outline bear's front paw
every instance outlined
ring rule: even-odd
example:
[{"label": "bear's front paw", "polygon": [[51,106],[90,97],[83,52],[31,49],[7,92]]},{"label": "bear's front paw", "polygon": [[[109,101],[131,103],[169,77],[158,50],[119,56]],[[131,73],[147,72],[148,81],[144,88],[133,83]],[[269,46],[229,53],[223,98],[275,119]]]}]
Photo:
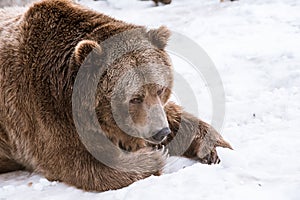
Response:
[{"label": "bear's front paw", "polygon": [[217,153],[216,148],[213,144],[209,143],[206,142],[198,138],[194,140],[189,148],[185,153],[184,156],[185,156],[189,158],[200,162],[204,164],[216,164],[220,163],[220,160]]},{"label": "bear's front paw", "polygon": [[[127,170],[136,172],[139,174],[144,178],[151,175],[161,175],[163,169],[166,163],[166,160],[168,156],[168,150],[165,148],[158,149],[154,149],[150,147],[144,147],[146,148],[142,148],[135,152],[129,152],[128,156],[123,162],[123,166],[128,166]],[[125,161],[126,164],[124,164]]]},{"label": "bear's front paw", "polygon": [[166,163],[166,159],[167,159],[169,155],[168,153],[168,149],[163,146],[160,149],[148,147],[140,149],[140,150],[136,152],[141,155],[139,156],[142,158],[144,165],[144,169],[147,169],[153,172],[154,175],[161,175],[163,169]]},{"label": "bear's front paw", "polygon": [[216,164],[220,163],[220,160],[217,153],[216,148],[216,147],[220,147],[232,149],[231,145],[223,139],[221,135],[212,127],[207,124],[201,124],[203,125],[199,130],[187,151],[183,155],[187,157],[198,161],[204,164]]},{"label": "bear's front paw", "polygon": [[216,148],[212,149],[210,153],[209,153],[205,156],[201,158],[198,155],[197,158],[199,161],[200,162],[204,164],[219,164],[221,160],[219,158],[217,154]]}]

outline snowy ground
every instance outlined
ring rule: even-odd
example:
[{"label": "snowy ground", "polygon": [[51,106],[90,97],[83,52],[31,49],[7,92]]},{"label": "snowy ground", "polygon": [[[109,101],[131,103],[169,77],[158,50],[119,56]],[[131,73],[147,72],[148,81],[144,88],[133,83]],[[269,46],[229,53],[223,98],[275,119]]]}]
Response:
[{"label": "snowy ground", "polygon": [[[214,62],[221,76],[225,90],[226,100],[226,117],[223,127],[222,134],[234,147],[235,151],[218,149],[222,161],[220,165],[210,166],[197,164],[178,170],[183,165],[192,165],[191,161],[185,159],[171,158],[165,175],[158,177],[153,177],[140,181],[120,190],[101,193],[88,193],[60,183],[50,182],[38,175],[25,172],[18,172],[0,175],[0,200],[27,199],[43,199],[47,200],[58,199],[130,199],[199,199],[220,200],[249,199],[296,200],[300,199],[300,86],[300,0],[241,0],[237,2],[226,2],[221,4],[216,0],[174,0],[172,5],[151,8],[152,2],[139,2],[132,0],[116,0],[92,2],[88,0],[80,1],[97,10],[126,21],[151,27],[157,27],[164,24],[171,29],[182,33],[190,37],[203,47]],[[211,112],[209,95],[204,85],[196,86],[197,96],[200,100],[199,117],[209,121]],[[174,64],[176,69],[180,71],[181,63],[175,59]],[[192,73],[186,72],[182,74],[193,81]]]}]

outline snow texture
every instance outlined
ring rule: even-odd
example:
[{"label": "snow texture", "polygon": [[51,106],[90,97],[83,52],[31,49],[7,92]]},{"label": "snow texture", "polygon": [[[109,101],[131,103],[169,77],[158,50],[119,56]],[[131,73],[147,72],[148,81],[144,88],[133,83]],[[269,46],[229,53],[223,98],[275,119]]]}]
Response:
[{"label": "snow texture", "polygon": [[0,0],[0,7],[15,6],[15,5],[20,6],[24,6],[37,0]]},{"label": "snow texture", "polygon": [[[58,182],[50,182],[40,175],[23,172],[17,172],[0,175],[0,200],[37,199],[41,200],[96,199],[136,200],[143,199],[187,199],[232,200],[249,199],[296,200],[300,199],[300,131],[300,0],[244,0],[221,3],[217,0],[173,0],[172,5],[155,7],[151,1],[124,0],[92,1],[88,0],[80,0],[81,3],[99,11],[132,23],[144,25],[150,28],[166,25],[172,30],[177,31],[193,39],[206,51],[215,64],[222,79],[225,90],[226,102],[226,117],[223,127],[222,134],[233,146],[235,150],[218,149],[222,162],[218,165],[209,166],[200,164],[184,158],[170,157],[164,175],[157,177],[153,176],[122,189],[100,193],[85,192]],[[178,58],[172,56],[175,69],[190,81],[199,102],[199,117],[209,122],[212,111],[210,95],[204,82],[200,84],[186,63]]]}]

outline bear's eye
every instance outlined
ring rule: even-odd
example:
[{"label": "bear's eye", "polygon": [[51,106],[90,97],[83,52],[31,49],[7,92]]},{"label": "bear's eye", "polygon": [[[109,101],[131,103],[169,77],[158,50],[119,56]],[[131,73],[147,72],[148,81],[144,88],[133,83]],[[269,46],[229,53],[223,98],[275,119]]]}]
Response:
[{"label": "bear's eye", "polygon": [[134,98],[130,100],[130,103],[135,104],[139,104],[143,102],[143,99],[140,97],[136,97],[138,98]]},{"label": "bear's eye", "polygon": [[162,88],[157,91],[157,95],[159,96],[163,93],[164,89],[165,88]]}]

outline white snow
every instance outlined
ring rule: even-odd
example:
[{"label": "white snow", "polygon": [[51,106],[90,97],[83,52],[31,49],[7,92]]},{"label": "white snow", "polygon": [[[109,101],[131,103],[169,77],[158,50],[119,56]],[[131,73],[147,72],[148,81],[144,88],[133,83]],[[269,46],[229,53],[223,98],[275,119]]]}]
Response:
[{"label": "white snow", "polygon": [[[58,182],[50,182],[39,175],[26,172],[17,172],[0,175],[0,200],[37,199],[45,200],[70,199],[131,199],[175,199],[244,200],[261,199],[284,200],[296,200],[300,199],[300,47],[300,0],[242,0],[235,2],[220,3],[216,0],[197,1],[193,0],[173,0],[172,4],[167,6],[153,7],[152,1],[118,0],[98,1],[82,0],[80,2],[92,8],[128,22],[154,27],[165,25],[171,29],[183,33],[197,42],[208,54],[215,64],[222,79],[225,90],[226,102],[226,117],[223,127],[222,134],[233,146],[235,150],[218,149],[222,164],[210,166],[204,165],[182,158],[170,157],[164,175],[157,177],[152,176],[119,190],[100,193],[85,192]],[[204,83],[200,81],[200,85],[192,86],[199,102],[199,117],[209,122],[212,111],[210,95]],[[183,69],[187,64],[172,56],[176,71],[181,72],[191,83],[198,83],[190,70]]]}]

